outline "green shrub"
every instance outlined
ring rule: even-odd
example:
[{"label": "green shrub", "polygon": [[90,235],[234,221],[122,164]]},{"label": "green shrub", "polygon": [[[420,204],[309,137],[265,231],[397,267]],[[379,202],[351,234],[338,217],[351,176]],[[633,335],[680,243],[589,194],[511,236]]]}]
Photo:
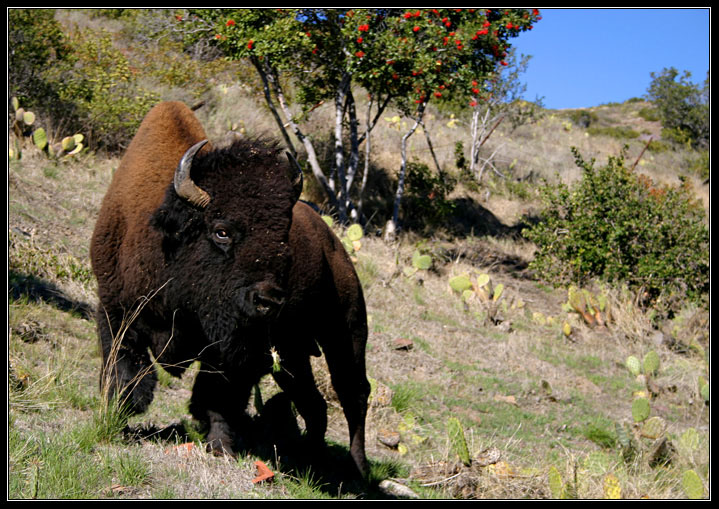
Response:
[{"label": "green shrub", "polygon": [[664,129],[662,136],[671,138],[680,143],[688,143],[697,148],[708,148],[710,131],[709,110],[709,78],[708,74],[702,87],[690,81],[691,73],[685,70],[681,77],[675,68],[665,68],[659,73],[650,73],[652,80],[646,94],[656,107]]},{"label": "green shrub", "polygon": [[39,104],[46,103],[53,99],[53,85],[47,74],[47,69],[67,59],[70,52],[59,24],[54,18],[54,9],[8,9],[8,97],[16,96],[24,107],[34,109]]},{"label": "green shrub", "polygon": [[[8,82],[10,95],[16,96],[20,104],[37,112],[47,132],[83,132],[91,146],[114,150],[126,146],[146,113],[159,98],[156,94],[143,89],[138,84],[139,71],[132,68],[126,56],[114,46],[112,37],[108,32],[86,29],[66,34],[54,17],[54,9],[11,9],[8,13],[9,28],[8,37]],[[53,144],[61,140],[47,140]]]},{"label": "green shrub", "polygon": [[709,231],[704,222],[705,211],[692,197],[688,186],[656,187],[647,177],[634,173],[624,166],[624,156],[610,157],[607,166],[596,169],[593,160],[586,163],[574,147],[575,162],[582,170],[582,180],[571,189],[564,184],[543,186],[541,193],[546,206],[536,224],[523,230],[524,236],[535,243],[538,249],[530,266],[544,279],[560,284],[572,282],[582,284],[595,277],[610,282],[624,282],[631,288],[642,293],[648,303],[659,304],[659,297],[679,294],[706,305],[709,287]]},{"label": "green shrub", "polygon": [[630,128],[621,126],[615,126],[611,127],[589,127],[587,130],[588,134],[595,136],[606,136],[621,139],[631,139],[639,137],[639,133]]},{"label": "green shrub", "polygon": [[670,147],[668,143],[658,140],[652,140],[649,144],[647,148],[650,152],[655,153],[661,153],[669,151],[671,147]]},{"label": "green shrub", "polygon": [[145,90],[137,84],[136,77],[139,71],[132,68],[127,58],[121,51],[113,46],[111,35],[104,31],[97,31],[86,29],[73,34],[69,39],[75,60],[74,65],[62,73],[62,82],[58,84],[61,99],[74,102],[77,121],[80,125],[76,130],[88,133],[88,137],[96,145],[113,151],[127,145],[147,112],[160,99],[155,93]]},{"label": "green shrub", "polygon": [[691,166],[691,170],[697,174],[704,179],[709,179],[710,167],[709,150],[700,150],[695,160],[692,161]]},{"label": "green shrub", "polygon": [[655,108],[645,107],[639,110],[638,115],[645,120],[651,122],[661,121],[661,116],[659,110]]},{"label": "green shrub", "polygon": [[456,184],[456,180],[446,173],[433,174],[425,163],[410,162],[407,166],[406,187],[406,192],[403,205],[405,222],[409,227],[421,227],[427,225],[437,225],[453,212],[455,204],[446,198],[452,191]]},{"label": "green shrub", "polygon": [[580,127],[584,128],[588,128],[592,123],[596,123],[599,119],[597,113],[586,110],[573,110],[568,113],[569,117],[574,124]]}]

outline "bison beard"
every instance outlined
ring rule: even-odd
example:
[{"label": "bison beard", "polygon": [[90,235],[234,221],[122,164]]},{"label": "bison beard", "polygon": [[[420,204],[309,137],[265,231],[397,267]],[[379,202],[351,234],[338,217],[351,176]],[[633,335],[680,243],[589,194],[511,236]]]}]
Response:
[{"label": "bison beard", "polygon": [[[323,447],[327,424],[326,403],[316,386],[308,357],[324,353],[332,381],[348,422],[351,455],[359,471],[366,476],[368,468],[363,446],[369,384],[365,374],[366,312],[361,287],[351,261],[336,236],[310,207],[298,201],[301,185],[293,168],[272,143],[241,141],[219,150],[204,146],[206,136],[199,122],[183,103],[160,103],[147,115],[127,151],[104,198],[91,243],[91,259],[98,282],[98,331],[103,357],[101,384],[109,397],[117,393],[132,412],[143,412],[152,400],[156,379],[150,354],[172,375],[179,376],[194,359],[202,363],[194,384],[190,405],[191,414],[207,427],[208,450],[233,454],[242,451],[248,418],[244,411],[253,385],[270,372],[304,419],[310,447]],[[281,357],[281,370],[273,371],[273,351]],[[137,316],[127,317],[134,308]]]}]

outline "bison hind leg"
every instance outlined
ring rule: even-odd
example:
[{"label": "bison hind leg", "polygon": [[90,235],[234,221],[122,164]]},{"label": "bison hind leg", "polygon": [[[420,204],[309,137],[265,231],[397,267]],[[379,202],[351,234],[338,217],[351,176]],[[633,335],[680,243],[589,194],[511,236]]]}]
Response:
[{"label": "bison hind leg", "polygon": [[370,389],[370,385],[366,377],[365,356],[364,352],[366,343],[367,332],[365,327],[358,327],[354,330],[339,335],[331,340],[326,340],[321,341],[332,383],[341,405],[347,421],[350,441],[350,454],[360,474],[366,478],[369,473],[369,466],[365,451],[365,425]]}]

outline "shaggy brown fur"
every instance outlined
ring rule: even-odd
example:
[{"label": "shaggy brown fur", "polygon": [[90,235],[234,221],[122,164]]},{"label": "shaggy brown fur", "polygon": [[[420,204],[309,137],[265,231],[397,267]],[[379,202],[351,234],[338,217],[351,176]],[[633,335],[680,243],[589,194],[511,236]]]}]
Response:
[{"label": "shaggy brown fur", "polygon": [[[138,381],[133,380],[151,365],[150,353],[171,373],[178,376],[196,358],[204,365],[194,383],[190,412],[207,426],[209,448],[234,454],[243,447],[245,409],[252,385],[272,370],[272,350],[280,355],[281,369],[272,374],[281,388],[291,397],[305,421],[308,439],[313,446],[323,446],[327,423],[326,404],[315,385],[308,355],[319,355],[320,345],[349,425],[351,455],[361,473],[368,473],[363,440],[369,385],[365,375],[366,313],[361,287],[350,259],[336,236],[310,207],[297,200],[300,190],[293,186],[287,161],[274,144],[240,141],[220,150],[205,145],[192,162],[192,180],[212,197],[209,204],[202,209],[179,197],[172,184],[176,166],[188,148],[207,137],[193,113],[183,103],[171,102],[158,104],[143,121],[111,183],[101,209],[91,243],[91,255],[100,301],[97,319],[104,360],[101,381],[111,394],[120,393],[134,412],[143,412],[151,402],[156,378],[152,370]],[[159,290],[120,338],[121,324],[142,299]],[[122,340],[118,359],[111,358],[113,341]]]}]

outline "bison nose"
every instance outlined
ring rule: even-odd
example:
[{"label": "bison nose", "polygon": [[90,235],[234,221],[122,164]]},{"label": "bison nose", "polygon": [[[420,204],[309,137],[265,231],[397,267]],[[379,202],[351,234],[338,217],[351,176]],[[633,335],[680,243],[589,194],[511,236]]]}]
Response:
[{"label": "bison nose", "polygon": [[285,302],[285,291],[269,282],[262,282],[255,285],[249,296],[251,305],[258,315],[265,316],[277,313],[281,309]]}]

